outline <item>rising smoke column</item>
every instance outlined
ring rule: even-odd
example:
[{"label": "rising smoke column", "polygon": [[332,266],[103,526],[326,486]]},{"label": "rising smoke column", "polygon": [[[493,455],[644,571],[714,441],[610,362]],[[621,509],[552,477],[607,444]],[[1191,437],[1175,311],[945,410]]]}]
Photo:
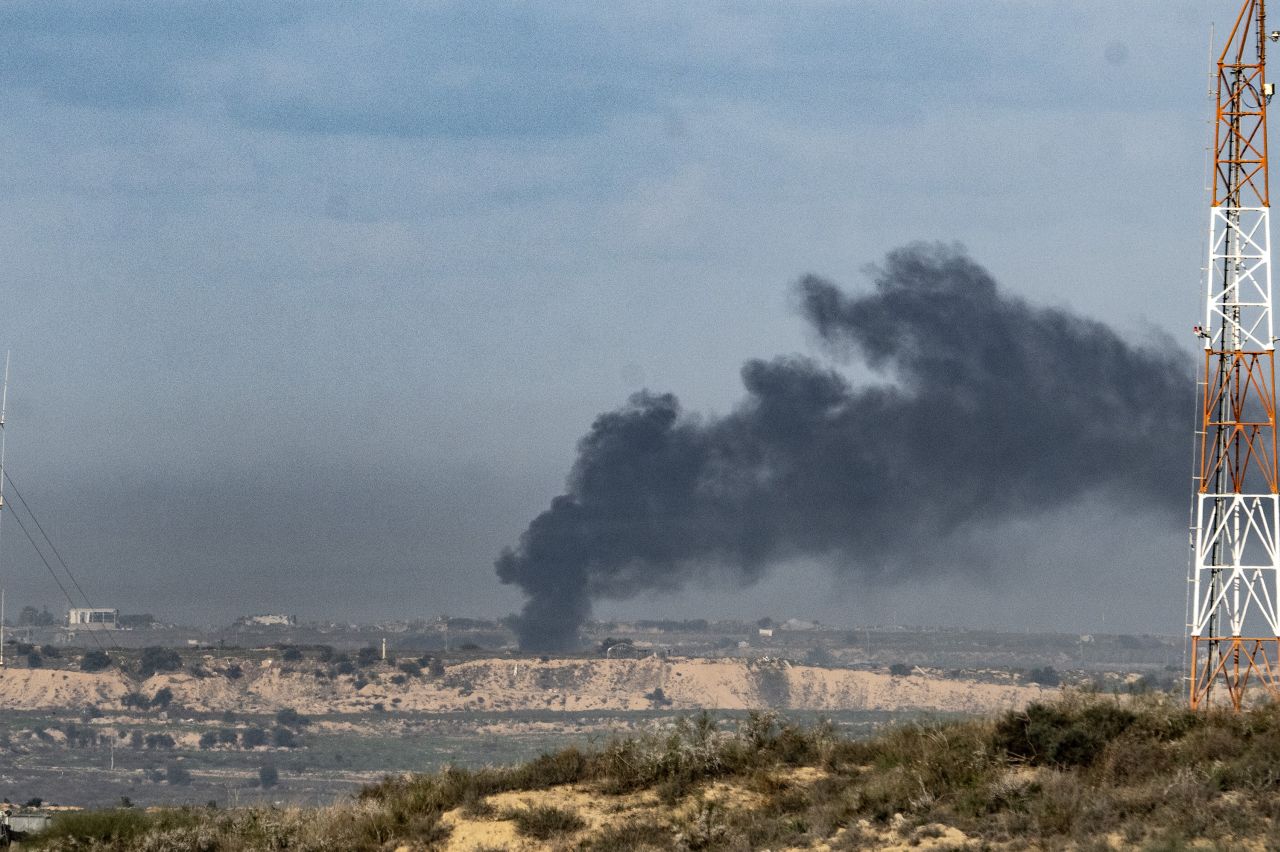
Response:
[{"label": "rising smoke column", "polygon": [[886,377],[885,383],[855,388],[837,371],[800,355],[749,361],[741,370],[748,397],[726,418],[705,419],[684,415],[674,395],[638,392],[620,409],[599,416],[582,442],[565,490],[495,562],[501,581],[518,584],[529,597],[516,629],[524,649],[557,650],[572,647],[595,598],[625,598],[647,590],[676,590],[698,574],[729,571],[744,583],[754,582],[774,563],[796,556],[821,557],[842,572],[891,577],[915,576],[941,567],[948,539],[1013,518],[1041,515],[1088,496],[1132,497],[1174,513],[1185,501],[1185,434],[1179,425],[1192,404],[1192,384],[1180,360],[1126,340],[1106,325],[1059,310],[1038,308],[1000,292],[992,277],[955,247],[915,245],[890,253],[866,295],[848,296],[829,282],[810,275],[796,285],[803,314],[830,355],[860,359]]}]

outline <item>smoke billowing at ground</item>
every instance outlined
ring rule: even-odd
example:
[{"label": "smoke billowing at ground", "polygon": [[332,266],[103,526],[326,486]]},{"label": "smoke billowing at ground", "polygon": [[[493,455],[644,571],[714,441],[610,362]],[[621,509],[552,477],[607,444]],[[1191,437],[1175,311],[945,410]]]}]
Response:
[{"label": "smoke billowing at ground", "polygon": [[1124,339],[1107,325],[1058,310],[1037,308],[1001,292],[990,275],[956,248],[917,245],[890,253],[868,294],[850,295],[812,275],[796,285],[803,314],[833,358],[859,358],[884,378],[857,388],[830,366],[800,355],[750,361],[741,369],[747,396],[730,415],[713,420],[685,414],[673,394],[638,393],[621,409],[600,415],[583,439],[565,491],[495,563],[502,582],[518,584],[528,596],[518,627],[522,647],[546,651],[572,647],[595,598],[621,599],[649,590],[677,590],[693,578],[727,575],[751,584],[777,563],[795,557],[820,558],[846,574],[888,579],[963,568],[947,560],[948,541],[1010,519],[1044,514],[1084,498],[1135,499],[1177,517],[1185,502],[1187,458],[1185,427],[1194,389],[1181,360]]}]

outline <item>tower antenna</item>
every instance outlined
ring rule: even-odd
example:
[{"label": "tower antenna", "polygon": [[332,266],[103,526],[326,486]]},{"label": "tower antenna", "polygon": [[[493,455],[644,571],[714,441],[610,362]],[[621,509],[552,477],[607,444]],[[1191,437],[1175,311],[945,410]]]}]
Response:
[{"label": "tower antenna", "polygon": [[1194,508],[1190,634],[1190,705],[1194,710],[1224,703],[1239,711],[1248,694],[1280,698],[1280,496],[1278,492],[1276,408],[1270,243],[1267,105],[1275,89],[1265,78],[1266,42],[1280,37],[1265,30],[1265,0],[1245,0],[1217,60],[1211,207],[1203,325],[1193,326],[1203,348]]},{"label": "tower antenna", "polygon": [[[0,527],[2,527],[3,511],[6,507],[4,502],[3,491],[5,467],[5,419],[7,407],[7,392],[9,376],[10,352],[6,350],[4,369],[3,384],[0,388]],[[4,590],[0,587],[0,666],[4,666]],[[4,573],[0,570],[0,581]]]}]

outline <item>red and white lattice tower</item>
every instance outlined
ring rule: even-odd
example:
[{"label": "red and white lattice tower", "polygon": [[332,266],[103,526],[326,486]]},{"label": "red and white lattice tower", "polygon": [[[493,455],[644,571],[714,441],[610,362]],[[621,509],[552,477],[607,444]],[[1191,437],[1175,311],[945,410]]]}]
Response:
[{"label": "red and white lattice tower", "polygon": [[1269,35],[1265,28],[1264,0],[1245,0],[1217,63],[1217,96],[1214,149],[1214,184],[1210,223],[1206,297],[1203,324],[1195,329],[1203,344],[1204,362],[1199,384],[1200,417],[1191,574],[1190,639],[1190,704],[1195,709],[1224,703],[1239,710],[1248,696],[1280,697],[1280,496],[1277,492],[1277,450],[1266,111],[1273,87],[1265,80],[1265,47]]}]

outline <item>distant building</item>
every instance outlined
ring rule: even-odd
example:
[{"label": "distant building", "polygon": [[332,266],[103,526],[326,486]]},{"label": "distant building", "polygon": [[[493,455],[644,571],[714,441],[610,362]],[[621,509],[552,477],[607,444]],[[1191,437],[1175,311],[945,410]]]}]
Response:
[{"label": "distant building", "polygon": [[761,637],[771,637],[775,634],[773,628],[760,627],[762,628],[758,628],[758,635]]},{"label": "distant building", "polygon": [[117,609],[95,608],[72,608],[68,610],[67,623],[68,628],[81,630],[92,629],[118,629],[119,614]]},{"label": "distant building", "polygon": [[18,840],[41,832],[48,828],[51,822],[51,818],[49,814],[38,812],[25,812],[13,813],[6,810],[0,817],[0,840],[7,839]]},{"label": "distant building", "polygon": [[237,625],[242,626],[294,626],[298,623],[296,616],[284,614],[258,614],[260,615],[241,616],[237,621]]}]

